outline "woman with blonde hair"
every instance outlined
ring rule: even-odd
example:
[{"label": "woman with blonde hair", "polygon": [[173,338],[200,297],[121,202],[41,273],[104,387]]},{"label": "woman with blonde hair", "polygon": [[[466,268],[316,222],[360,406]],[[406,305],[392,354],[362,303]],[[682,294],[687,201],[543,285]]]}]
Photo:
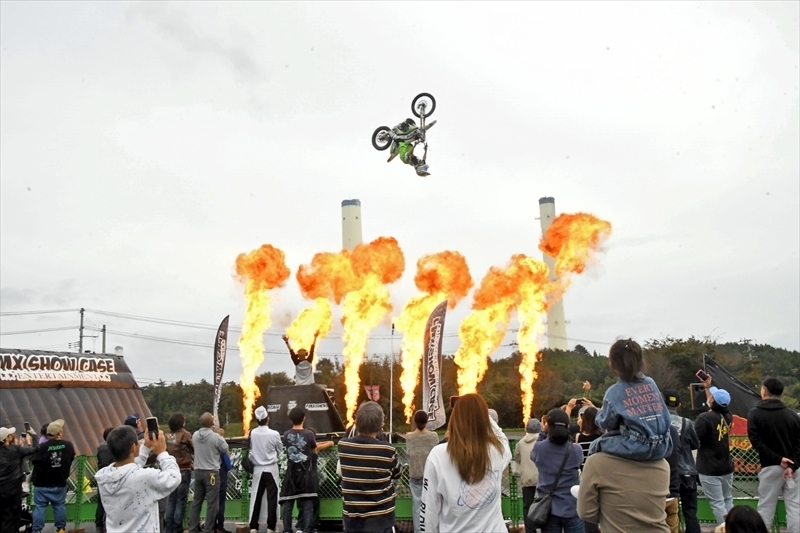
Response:
[{"label": "woman with blonde hair", "polygon": [[501,510],[501,488],[502,474],[509,464],[512,456],[507,439],[499,427],[489,416],[488,406],[478,394],[467,394],[459,398],[452,411],[447,432],[448,442],[433,447],[425,466],[419,522],[425,532],[443,532],[466,531],[478,533],[504,533],[508,531]]}]

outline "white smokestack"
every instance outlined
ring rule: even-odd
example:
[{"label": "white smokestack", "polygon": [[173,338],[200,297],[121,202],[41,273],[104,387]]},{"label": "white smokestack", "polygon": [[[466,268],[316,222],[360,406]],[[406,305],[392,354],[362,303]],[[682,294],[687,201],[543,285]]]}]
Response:
[{"label": "white smokestack", "polygon": [[116,346],[114,349],[114,351],[115,355],[119,356],[123,356],[123,347],[121,346]]},{"label": "white smokestack", "polygon": [[360,199],[350,199],[341,201],[342,211],[342,248],[352,251],[358,245],[362,243],[361,205]]},{"label": "white smokestack", "polygon": [[[565,315],[563,300],[560,300],[551,306],[547,318],[547,326],[548,346],[550,349],[569,350],[567,338]],[[543,237],[555,217],[555,202],[553,197],[544,197],[539,199],[541,228]],[[547,254],[543,254],[545,262],[549,268],[550,272],[550,280],[553,281],[557,279],[555,272],[555,259]]]}]

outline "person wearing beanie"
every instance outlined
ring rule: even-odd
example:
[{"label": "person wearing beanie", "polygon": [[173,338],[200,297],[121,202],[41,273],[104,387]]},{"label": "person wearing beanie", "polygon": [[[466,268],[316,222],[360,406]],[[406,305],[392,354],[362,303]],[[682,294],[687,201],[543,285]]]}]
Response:
[{"label": "person wearing beanie", "polygon": [[577,500],[571,491],[572,487],[580,483],[579,471],[583,460],[583,454],[580,445],[573,443],[568,428],[570,421],[568,414],[559,408],[548,411],[543,430],[548,436],[535,445],[530,455],[538,470],[537,492],[541,496],[548,493],[551,497],[551,509],[547,522],[541,530],[570,533],[584,530],[584,523],[578,515]]},{"label": "person wearing beanie", "polygon": [[531,458],[531,454],[542,430],[541,422],[536,418],[531,417],[527,422],[525,430],[526,434],[517,442],[511,464],[513,475],[518,478],[518,486],[522,487],[523,501],[523,517],[525,517],[525,533],[535,533],[535,529],[527,519],[528,510],[533,501],[536,494],[536,488],[538,481],[538,469]]},{"label": "person wearing beanie", "polygon": [[694,457],[692,451],[697,450],[700,444],[692,421],[677,414],[677,409],[681,406],[679,391],[672,389],[665,389],[663,393],[665,402],[670,414],[672,427],[676,429],[679,438],[673,440],[673,445],[677,450],[677,467],[679,478],[679,487],[680,505],[685,523],[686,533],[701,533],[701,529],[697,515],[697,471]]},{"label": "person wearing beanie", "polygon": [[253,464],[253,477],[250,489],[250,516],[249,523],[251,531],[258,531],[259,522],[267,521],[267,532],[272,532],[276,529],[278,514],[278,485],[279,481],[278,458],[283,448],[280,433],[268,427],[269,417],[267,410],[264,406],[259,406],[254,413],[259,426],[250,432],[250,458]]},{"label": "person wearing beanie", "polygon": [[420,533],[419,512],[425,463],[431,451],[439,442],[438,434],[426,428],[429,419],[426,411],[418,410],[413,417],[413,422],[416,430],[405,435],[407,453],[409,460],[409,486],[412,498],[412,516],[415,533]]},{"label": "person wearing beanie", "polygon": [[123,424],[131,427],[135,429],[137,433],[137,436],[141,444],[144,439],[144,433],[142,425],[141,416],[137,413],[133,413],[128,415],[124,421]]},{"label": "person wearing beanie", "polygon": [[729,433],[733,418],[728,408],[731,399],[728,391],[711,386],[713,378],[709,376],[707,380],[703,382],[710,410],[700,415],[695,422],[696,433],[700,442],[697,454],[696,466],[704,493],[714,514],[717,525],[724,523],[724,517],[733,506],[732,496],[733,466],[729,444]]}]

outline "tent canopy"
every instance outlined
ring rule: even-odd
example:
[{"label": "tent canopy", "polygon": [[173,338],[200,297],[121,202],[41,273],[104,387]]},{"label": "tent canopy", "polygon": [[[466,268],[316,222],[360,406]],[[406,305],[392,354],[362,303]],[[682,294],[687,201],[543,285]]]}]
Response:
[{"label": "tent canopy", "polygon": [[0,426],[14,427],[21,433],[27,420],[37,432],[44,425],[58,419],[64,419],[64,438],[74,444],[77,455],[94,455],[105,428],[122,425],[128,414],[137,413],[143,418],[151,415],[140,389],[122,356],[106,354],[86,354],[14,349],[0,349]]}]

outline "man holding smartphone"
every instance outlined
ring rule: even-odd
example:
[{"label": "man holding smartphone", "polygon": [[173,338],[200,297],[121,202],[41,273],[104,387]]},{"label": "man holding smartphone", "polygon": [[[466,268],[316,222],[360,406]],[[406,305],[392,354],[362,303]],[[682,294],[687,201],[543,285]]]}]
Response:
[{"label": "man holding smartphone", "polygon": [[37,453],[38,449],[32,444],[30,435],[26,434],[22,440],[22,445],[17,444],[16,428],[1,427],[0,432],[0,532],[5,533],[18,533],[20,526],[23,493],[22,486],[24,475],[22,471],[22,463],[25,458]]},{"label": "man holding smartphone", "polygon": [[732,498],[733,464],[730,453],[729,434],[733,419],[728,407],[732,398],[727,391],[712,386],[712,377],[708,376],[703,383],[706,390],[707,402],[710,408],[708,411],[699,415],[695,422],[695,430],[700,443],[697,453],[696,466],[704,493],[715,517],[717,525],[723,524],[725,515],[733,508]]},{"label": "man holding smartphone", "polygon": [[[136,531],[160,531],[158,501],[169,495],[180,483],[181,479],[180,471],[174,458],[167,453],[167,447],[163,432],[159,431],[154,434],[149,431],[145,432],[144,444],[140,446],[137,433],[131,426],[123,425],[112,430],[108,435],[107,445],[116,462],[96,472],[95,478],[106,512],[106,533],[128,533]],[[143,468],[151,452],[156,455],[159,468]]]}]

